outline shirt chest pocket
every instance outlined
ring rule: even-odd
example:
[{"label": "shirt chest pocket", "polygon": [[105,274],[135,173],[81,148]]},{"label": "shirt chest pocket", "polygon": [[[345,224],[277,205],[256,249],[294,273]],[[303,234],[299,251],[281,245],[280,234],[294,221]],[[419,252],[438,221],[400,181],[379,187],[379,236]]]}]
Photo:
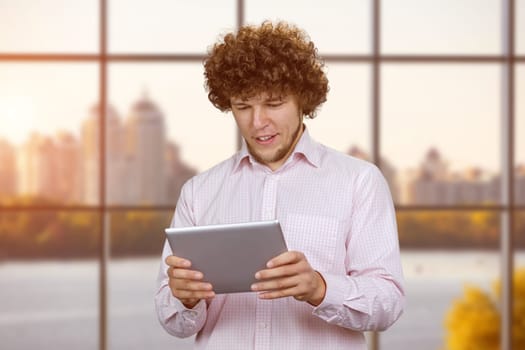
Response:
[{"label": "shirt chest pocket", "polygon": [[334,261],[336,254],[337,244],[339,232],[339,225],[338,220],[325,216],[321,216],[297,214],[289,214],[281,223],[288,249],[298,251],[304,253],[311,266],[316,270],[328,272],[334,268]]}]

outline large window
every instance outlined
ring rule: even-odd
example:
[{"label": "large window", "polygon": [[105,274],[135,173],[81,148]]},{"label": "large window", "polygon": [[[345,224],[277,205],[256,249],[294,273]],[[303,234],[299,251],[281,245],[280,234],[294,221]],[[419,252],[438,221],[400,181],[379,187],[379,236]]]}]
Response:
[{"label": "large window", "polygon": [[[405,314],[389,331],[369,335],[371,349],[445,349],[469,340],[467,330],[480,331],[459,305],[479,307],[486,295],[501,317],[502,332],[494,333],[503,350],[510,350],[510,309],[519,296],[510,293],[511,276],[525,267],[525,2],[509,0],[430,0],[380,0],[274,1],[246,0],[165,1],[117,0],[5,0],[0,3],[0,117],[0,336],[3,348],[13,350],[42,347],[57,349],[189,349],[192,339],[181,340],[168,335],[157,322],[153,302],[164,229],[169,224],[183,182],[234,153],[240,141],[232,116],[218,111],[208,102],[204,87],[202,60],[209,45],[223,33],[246,23],[285,19],[307,30],[325,60],[330,86],[328,98],[315,119],[306,121],[313,137],[336,150],[376,163],[387,178],[396,206],[408,302]],[[494,283],[499,281],[500,293],[493,292]]]}]

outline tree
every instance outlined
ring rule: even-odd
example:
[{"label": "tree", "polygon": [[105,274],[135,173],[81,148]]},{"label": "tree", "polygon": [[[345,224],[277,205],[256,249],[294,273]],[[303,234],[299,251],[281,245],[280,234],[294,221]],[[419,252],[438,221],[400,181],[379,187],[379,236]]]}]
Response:
[{"label": "tree", "polygon": [[[500,295],[500,282],[496,280],[492,293],[486,292],[476,286],[465,286],[463,297],[454,301],[446,316],[445,325],[447,333],[446,342],[447,350],[498,350],[500,346],[500,307],[498,303]],[[513,325],[513,349],[525,349],[525,315],[525,268],[520,268],[514,274],[513,288],[514,294]]]}]

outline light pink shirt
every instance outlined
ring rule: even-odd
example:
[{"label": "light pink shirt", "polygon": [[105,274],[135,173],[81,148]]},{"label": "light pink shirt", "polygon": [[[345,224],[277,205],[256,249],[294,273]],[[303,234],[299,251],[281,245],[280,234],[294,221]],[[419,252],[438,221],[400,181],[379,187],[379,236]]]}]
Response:
[{"label": "light pink shirt", "polygon": [[363,331],[387,329],[401,315],[404,305],[404,294],[394,207],[388,187],[379,170],[372,164],[335,151],[313,141],[306,130],[292,154],[281,168],[273,172],[269,168],[258,163],[249,155],[246,145],[229,159],[189,180],[182,189],[172,223],[174,227],[197,225],[232,223],[275,219],[280,220],[288,249],[303,252],[313,268],[321,273],[326,282],[326,297],[317,308],[289,297],[271,300],[260,300],[255,293],[218,294],[211,302],[200,301],[193,309],[187,309],[170,292],[164,259],[173,253],[167,243],[164,247],[155,300],[158,317],[166,331],[178,337],[188,337],[196,334],[195,349],[302,349],[352,349],[367,350]]}]

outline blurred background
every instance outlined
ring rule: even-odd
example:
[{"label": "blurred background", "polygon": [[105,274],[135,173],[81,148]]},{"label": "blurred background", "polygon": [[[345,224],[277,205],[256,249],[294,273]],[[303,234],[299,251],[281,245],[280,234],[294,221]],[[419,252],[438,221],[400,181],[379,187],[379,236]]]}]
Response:
[{"label": "blurred background", "polygon": [[163,228],[169,225],[181,185],[190,177],[229,157],[239,146],[239,137],[232,116],[213,109],[204,90],[202,60],[207,49],[222,34],[246,23],[257,24],[265,20],[286,19],[307,31],[325,60],[331,91],[317,118],[306,122],[314,138],[340,151],[378,164],[389,182],[396,206],[408,302],[405,314],[389,331],[370,335],[370,349],[525,349],[523,322],[525,307],[525,0],[285,0],[147,0],[0,0],[0,335],[2,349],[189,349],[192,339],[179,340],[166,334],[155,319],[153,298],[163,239]]}]

